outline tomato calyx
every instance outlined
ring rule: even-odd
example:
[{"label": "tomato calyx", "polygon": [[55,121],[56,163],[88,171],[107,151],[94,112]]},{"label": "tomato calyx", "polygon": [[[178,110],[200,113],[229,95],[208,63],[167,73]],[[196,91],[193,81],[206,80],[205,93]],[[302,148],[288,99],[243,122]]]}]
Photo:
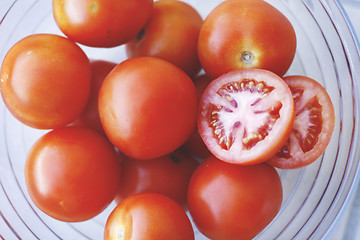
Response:
[{"label": "tomato calyx", "polygon": [[142,28],[140,32],[137,34],[136,39],[139,41],[143,39],[145,34],[145,28]]}]

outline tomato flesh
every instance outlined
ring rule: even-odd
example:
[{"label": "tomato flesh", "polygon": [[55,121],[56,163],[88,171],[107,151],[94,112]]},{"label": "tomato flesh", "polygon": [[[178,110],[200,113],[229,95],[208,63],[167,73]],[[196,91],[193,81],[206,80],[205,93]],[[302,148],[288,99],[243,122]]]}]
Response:
[{"label": "tomato flesh", "polygon": [[227,162],[246,164],[258,163],[266,160],[276,153],[284,144],[290,133],[293,121],[294,106],[290,90],[287,85],[280,77],[266,70],[254,69],[233,71],[220,77],[212,82],[205,91],[200,102],[200,112],[198,122],[199,131],[202,138],[209,149],[215,156]]},{"label": "tomato flesh", "polygon": [[287,142],[277,154],[270,160],[267,162],[279,168],[289,169],[303,167],[308,165],[318,159],[325,150],[331,138],[335,123],[335,116],[333,104],[326,90],[317,82],[313,79],[303,76],[288,76],[284,78],[292,92],[295,105],[295,117],[292,132]]}]

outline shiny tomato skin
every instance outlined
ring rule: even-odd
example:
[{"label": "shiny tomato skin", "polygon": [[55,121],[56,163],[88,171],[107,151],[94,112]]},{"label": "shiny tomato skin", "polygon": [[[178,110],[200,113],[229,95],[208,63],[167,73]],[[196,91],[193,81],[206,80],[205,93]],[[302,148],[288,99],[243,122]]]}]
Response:
[{"label": "shiny tomato skin", "polygon": [[27,125],[34,128],[45,129],[51,129],[64,126],[71,122],[80,115],[84,108],[89,97],[91,80],[91,72],[89,60],[81,48],[71,41],[63,37],[52,34],[35,34],[26,37],[17,42],[8,52],[4,59],[1,68],[1,75],[0,88],[3,99],[8,109],[18,120]]},{"label": "shiny tomato skin", "polygon": [[107,61],[101,60],[91,60],[90,64],[92,72],[91,86],[90,95],[87,104],[81,115],[70,125],[75,126],[79,126],[88,127],[97,131],[102,134],[105,134],[101,123],[98,111],[98,95],[101,85],[103,81],[106,77],[116,65],[115,63]]},{"label": "shiny tomato skin", "polygon": [[335,110],[331,99],[325,88],[320,83],[313,79],[306,76],[297,75],[285,76],[284,79],[289,86],[293,94],[295,105],[295,118],[293,128],[287,143],[284,146],[276,155],[267,162],[275,167],[285,169],[292,169],[304,167],[316,161],[325,151],[331,139],[335,124]]},{"label": "shiny tomato skin", "polygon": [[155,193],[142,193],[129,196],[119,203],[109,216],[105,225],[104,240],[189,240],[194,240],[194,232],[190,221],[184,210],[173,200],[167,196]]},{"label": "shiny tomato skin", "polygon": [[122,162],[122,167],[123,171],[120,189],[116,197],[116,202],[119,202],[128,196],[138,193],[144,193],[149,192],[162,194],[168,196],[174,200],[185,209],[187,208],[187,191],[188,183],[194,170],[196,169],[199,164],[193,157],[179,150],[170,154],[157,158],[144,161],[145,160],[138,160],[125,157]]},{"label": "shiny tomato skin", "polygon": [[190,77],[194,77],[199,72],[201,68],[197,53],[197,44],[199,32],[203,22],[202,18],[195,8],[184,2],[176,0],[163,0],[154,2],[153,12],[150,19],[138,36],[126,44],[126,49],[128,57],[151,56],[161,58],[174,64],[186,72]]},{"label": "shiny tomato skin", "polygon": [[255,164],[266,161],[278,152],[287,140],[291,132],[294,118],[294,104],[291,92],[288,86],[282,78],[269,71],[261,69],[245,69],[243,70],[235,70],[221,76],[210,83],[201,97],[199,105],[198,124],[198,130],[200,135],[210,152],[218,158],[226,162],[237,164]]},{"label": "shiny tomato skin", "polygon": [[69,222],[78,222],[87,220],[97,215],[105,209],[113,200],[118,190],[121,179],[121,165],[117,154],[112,145],[108,142],[104,136],[91,129],[76,127],[65,127],[51,131],[40,138],[32,147],[28,155],[25,167],[25,176],[27,188],[31,198],[38,208],[50,216],[58,220]]},{"label": "shiny tomato skin", "polygon": [[199,34],[198,51],[200,61],[205,71],[210,77],[215,78],[234,69],[255,68],[260,68],[272,71],[282,77],[287,71],[291,65],[296,51],[296,35],[293,26],[285,16],[278,10],[263,0],[231,0],[229,1],[224,1],[211,11],[205,20]]},{"label": "shiny tomato skin", "polygon": [[96,47],[113,47],[121,45],[125,43],[137,35],[148,20],[151,14],[153,5],[153,0],[92,0],[53,0],[53,12],[54,18],[58,26],[63,33],[72,40],[87,46]]},{"label": "shiny tomato skin", "polygon": [[198,229],[207,237],[213,240],[235,239],[239,240],[244,239],[252,239],[269,224],[278,213],[282,203],[283,195],[281,182],[279,176],[274,167],[264,163],[247,166],[230,164],[222,161],[212,156],[203,161],[194,173],[190,181],[188,192],[188,201],[189,211],[194,222]]},{"label": "shiny tomato skin", "polygon": [[[201,159],[205,159],[207,157],[211,155],[211,153],[203,141],[197,129],[194,132],[182,147],[185,151]],[[212,80],[212,79],[205,74],[201,74],[196,77],[193,80],[197,90],[199,99],[200,99],[207,86],[209,85]]]},{"label": "shiny tomato skin", "polygon": [[139,57],[126,60],[115,67],[113,71],[107,76],[102,85],[99,95],[99,110],[100,118],[106,134],[110,141],[124,154],[136,159],[150,159],[159,157],[172,152],[178,148],[187,140],[194,130],[196,126],[196,120],[198,108],[198,102],[196,89],[192,81],[181,69],[170,63],[160,59],[152,57]]}]

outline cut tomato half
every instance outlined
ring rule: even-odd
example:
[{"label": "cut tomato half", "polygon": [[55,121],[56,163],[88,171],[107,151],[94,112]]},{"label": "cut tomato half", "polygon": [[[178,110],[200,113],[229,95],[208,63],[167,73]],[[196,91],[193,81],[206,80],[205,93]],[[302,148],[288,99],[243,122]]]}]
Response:
[{"label": "cut tomato half", "polygon": [[245,69],[232,71],[219,77],[211,82],[204,92],[201,98],[198,119],[198,129],[201,136],[210,151],[218,158],[226,162],[240,164],[253,164],[265,161],[277,153],[287,140],[292,128],[294,113],[294,104],[291,92],[287,84],[277,75],[267,70],[255,69]]},{"label": "cut tomato half", "polygon": [[334,108],[331,99],[323,86],[314,79],[304,76],[288,76],[283,78],[289,86],[293,94],[295,109],[295,118],[292,132],[287,142],[282,148],[268,163],[276,167],[284,169],[291,169],[303,167],[312,163],[316,160],[323,154],[331,139],[335,123],[335,117]]}]

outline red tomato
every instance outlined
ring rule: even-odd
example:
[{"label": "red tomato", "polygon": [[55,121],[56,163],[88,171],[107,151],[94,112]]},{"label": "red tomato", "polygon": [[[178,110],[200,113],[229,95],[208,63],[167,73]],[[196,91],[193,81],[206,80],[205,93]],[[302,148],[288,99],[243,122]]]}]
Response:
[{"label": "red tomato", "polygon": [[194,173],[189,183],[188,196],[188,201],[189,211],[193,220],[200,232],[209,238],[214,240],[237,239],[251,239],[254,237],[268,225],[277,214],[281,206],[282,200],[282,186],[279,176],[273,167],[265,163],[247,166],[237,165],[226,163],[212,156],[204,161]]},{"label": "red tomato", "polygon": [[153,193],[142,193],[129,196],[119,203],[109,216],[105,227],[104,240],[187,240],[194,240],[194,232],[190,221],[184,210],[172,199],[164,195]]},{"label": "red tomato", "polygon": [[181,151],[176,151],[168,155],[154,159],[143,161],[145,160],[138,160],[127,158],[125,157],[122,163],[123,174],[122,175],[122,184],[115,201],[119,202],[126,197],[136,193],[141,193],[150,192],[162,194],[167,196],[178,202],[186,210],[187,202],[187,188],[191,175],[198,165],[198,163],[195,159]]},{"label": "red tomato", "polygon": [[322,85],[313,79],[305,76],[287,76],[284,79],[292,91],[295,104],[295,118],[292,132],[287,142],[283,147],[268,163],[279,168],[290,169],[303,167],[309,165],[321,156],[330,142],[335,123],[335,117],[334,108],[330,97]]},{"label": "red tomato", "polygon": [[95,60],[90,62],[91,67],[92,71],[92,76],[90,96],[87,104],[82,114],[70,125],[77,126],[82,126],[91,128],[103,134],[104,132],[103,128],[101,124],[99,115],[98,110],[98,94],[102,83],[105,78],[116,65],[116,64],[111,62],[99,60]]},{"label": "red tomato", "polygon": [[198,108],[198,100],[195,86],[191,79],[180,69],[174,65],[158,58],[150,57],[140,57],[126,60],[118,65],[107,77],[104,81],[99,94],[99,110],[100,118],[107,136],[112,143],[123,153],[135,159],[149,159],[159,157],[172,152],[178,148],[190,137],[196,126],[196,119]]},{"label": "red tomato", "polygon": [[33,146],[29,152],[25,167],[25,173],[27,188],[31,198],[38,207],[44,212],[50,216],[61,221],[74,222],[87,220],[95,216],[104,210],[114,198],[118,190],[120,184],[121,170],[120,162],[116,152],[112,145],[101,135],[95,131],[86,128],[74,127],[66,127],[54,130],[41,137]]},{"label": "red tomato", "polygon": [[285,75],[293,60],[296,49],[296,35],[291,23],[281,12],[263,0],[229,0],[221,3],[214,9],[210,13],[205,20],[199,34],[198,51],[200,61],[205,71],[210,77],[215,78],[234,69],[255,68],[260,68],[272,71],[280,76]]},{"label": "red tomato", "polygon": [[[212,154],[209,150],[208,150],[199,133],[196,129],[193,134],[191,136],[183,146],[183,149],[187,152],[199,158],[204,159]],[[212,79],[207,76],[206,74],[201,74],[194,79],[194,81],[198,94],[199,98],[199,100],[206,88],[212,80]]]},{"label": "red tomato", "polygon": [[265,161],[277,153],[284,144],[288,138],[292,128],[294,113],[294,105],[292,95],[288,86],[280,77],[269,71],[257,69],[247,69],[245,70],[236,70],[222,76],[212,81],[206,89],[200,101],[200,110],[198,118],[198,129],[201,136],[210,151],[221,160],[232,163],[243,164],[253,164]]},{"label": "red tomato", "polygon": [[207,87],[213,79],[209,77],[209,76],[205,74],[201,74],[194,78],[194,80],[193,80],[196,87],[198,93],[198,97],[201,98],[202,95]]},{"label": "red tomato", "polygon": [[75,0],[53,0],[53,15],[58,26],[63,33],[71,39],[82,44],[93,47],[113,47],[123,44],[136,36],[143,27],[150,17],[153,6],[153,0]]},{"label": "red tomato", "polygon": [[203,21],[198,12],[191,6],[181,1],[173,0],[164,0],[160,1],[155,1],[152,16],[146,25],[136,38],[126,44],[127,55],[130,57],[149,56],[158,57],[170,62],[184,70],[189,76],[193,77],[199,72],[201,68],[197,53],[197,44],[199,32]]},{"label": "red tomato", "polygon": [[91,71],[89,61],[84,52],[73,42],[63,37],[50,34],[37,34],[26,37],[15,44],[8,52],[3,62],[1,69],[1,75],[0,88],[3,100],[11,113],[21,122],[31,127],[43,129],[50,129],[60,127],[68,124],[80,115],[86,104],[90,93],[91,75]]}]

